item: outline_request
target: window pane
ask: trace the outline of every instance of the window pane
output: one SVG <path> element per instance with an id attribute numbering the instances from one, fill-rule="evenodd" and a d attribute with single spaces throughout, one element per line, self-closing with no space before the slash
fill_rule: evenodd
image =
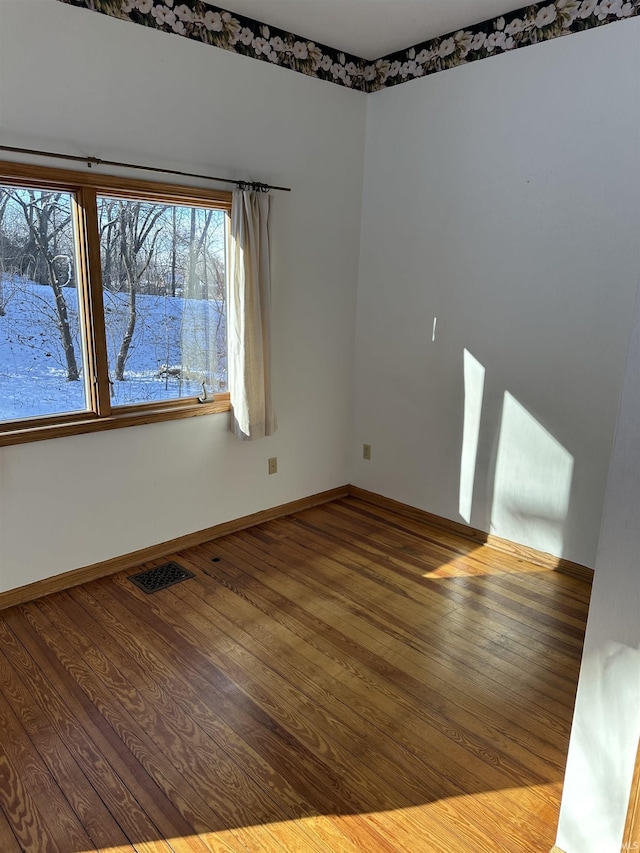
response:
<path id="1" fill-rule="evenodd" d="M 88 410 L 83 353 L 75 272 L 76 267 L 71 194 L 63 192 L 0 186 L 0 421 Z"/>
<path id="2" fill-rule="evenodd" d="M 222 210 L 197 208 L 100 196 L 98 200 L 106 334 L 113 406 L 199 396 L 204 385 L 210 393 L 227 390 L 227 374 L 225 304 L 225 214 Z"/>

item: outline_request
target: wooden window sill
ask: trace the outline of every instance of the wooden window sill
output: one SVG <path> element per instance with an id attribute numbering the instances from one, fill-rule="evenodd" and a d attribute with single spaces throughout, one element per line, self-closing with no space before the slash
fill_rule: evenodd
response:
<path id="1" fill-rule="evenodd" d="M 67 419 L 63 422 L 48 423 L 41 419 L 30 425 L 23 423 L 18 427 L 7 425 L 0 429 L 0 447 L 20 444 L 63 437 L 146 424 L 150 424 L 231 411 L 229 393 L 216 394 L 214 401 L 203 403 L 188 401 L 172 401 L 157 406 L 129 407 L 122 411 L 98 418 L 94 413 L 83 413 L 71 420 Z"/>

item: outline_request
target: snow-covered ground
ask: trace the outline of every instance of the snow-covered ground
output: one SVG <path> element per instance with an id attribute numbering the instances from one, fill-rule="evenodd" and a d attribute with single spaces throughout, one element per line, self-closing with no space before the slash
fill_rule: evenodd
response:
<path id="1" fill-rule="evenodd" d="M 128 321 L 128 298 L 126 294 L 105 292 L 105 317 L 112 389 L 112 406 L 197 396 L 204 380 L 213 391 L 226 390 L 226 329 L 221 305 L 213 301 L 137 295 L 137 323 L 126 364 L 124 381 L 115 381 L 114 366 Z M 66 361 L 57 322 L 53 289 L 19 278 L 0 280 L 0 421 L 86 410 L 80 327 L 77 306 L 77 292 L 73 287 L 64 289 L 77 362 L 81 370 L 81 381 L 67 381 Z"/>

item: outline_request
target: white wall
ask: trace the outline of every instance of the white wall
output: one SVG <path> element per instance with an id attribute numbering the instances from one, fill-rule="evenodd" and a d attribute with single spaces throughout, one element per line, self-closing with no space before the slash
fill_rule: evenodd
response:
<path id="1" fill-rule="evenodd" d="M 620 853 L 640 730 L 640 322 L 640 295 L 639 291 L 607 490 L 602 529 L 598 552 L 562 801 L 557 844 L 566 853 Z"/>
<path id="2" fill-rule="evenodd" d="M 594 563 L 634 296 L 640 270 L 638 239 L 640 224 L 640 20 L 635 19 L 520 50 L 377 93 L 369 98 L 357 323 L 351 481 L 362 487 L 592 567 Z M 459 492 L 465 408 L 464 349 L 468 350 L 467 407 L 462 500 Z M 483 394 L 476 463 L 474 421 Z M 362 461 L 362 442 L 372 444 L 372 462 Z M 437 320 L 436 341 L 432 342 L 434 316 Z"/>
<path id="3" fill-rule="evenodd" d="M 226 434 L 226 415 L 0 449 L 0 591 L 348 482 L 593 566 L 638 267 L 640 22 L 636 19 L 529 48 L 387 90 L 368 98 L 283 69 L 48 0 L 1 0 L 0 5 L 0 141 L 289 184 L 295 192 L 275 197 L 274 326 L 274 388 L 281 429 L 273 439 L 240 445 Z M 353 411 L 350 402 L 361 201 L 363 208 Z M 280 474 L 266 476 L 266 457 L 278 454 Z M 366 108 L 368 112 L 365 192 L 361 192 Z M 372 462 L 360 460 L 363 441 L 373 444 Z"/>
<path id="4" fill-rule="evenodd" d="M 349 408 L 358 258 L 366 100 L 362 94 L 210 47 L 48 0 L 0 0 L 0 139 L 1 143 L 266 181 L 293 187 L 293 193 L 274 195 L 275 254 L 273 272 L 274 393 L 280 428 L 275 437 L 254 443 L 239 443 L 226 433 L 226 414 L 0 449 L 0 590 L 8 589 L 346 483 Z M 267 476 L 267 457 L 279 457 L 279 474 Z"/>

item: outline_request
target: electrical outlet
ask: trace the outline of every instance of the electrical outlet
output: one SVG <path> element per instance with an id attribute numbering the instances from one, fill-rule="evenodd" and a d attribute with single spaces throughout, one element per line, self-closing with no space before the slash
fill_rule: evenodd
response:
<path id="1" fill-rule="evenodd" d="M 269 475 L 277 473 L 277 457 L 273 457 L 268 459 L 268 471 Z"/>
<path id="2" fill-rule="evenodd" d="M 367 460 L 371 460 L 371 445 L 367 444 L 363 444 L 363 459 Z"/>

